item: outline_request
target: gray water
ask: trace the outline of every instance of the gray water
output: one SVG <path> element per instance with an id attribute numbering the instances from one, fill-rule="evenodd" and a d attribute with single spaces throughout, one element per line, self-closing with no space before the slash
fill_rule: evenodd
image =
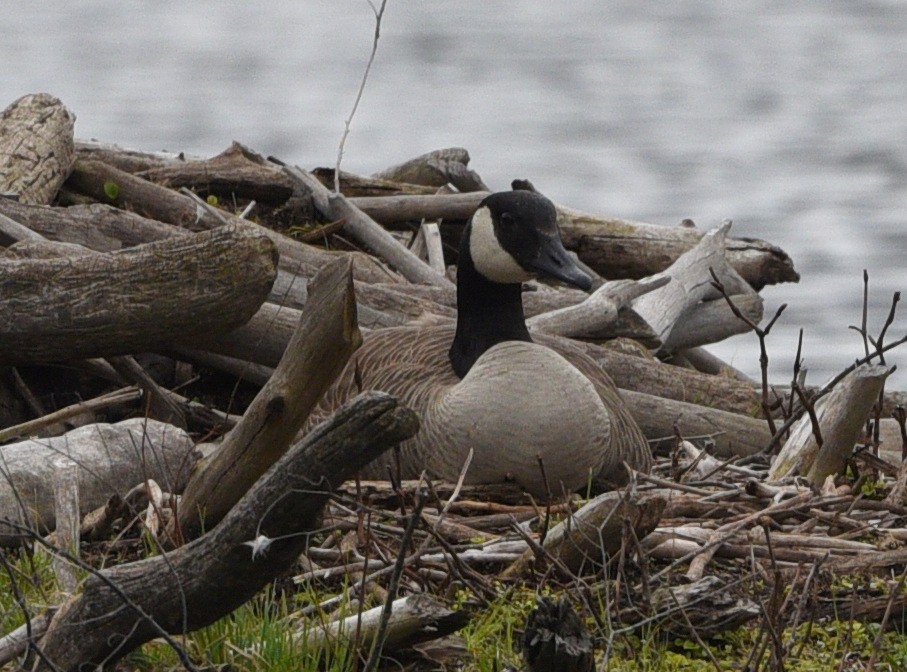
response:
<path id="1" fill-rule="evenodd" d="M 805 328 L 805 357 L 811 381 L 818 384 L 862 353 L 861 340 L 846 325 L 859 323 L 864 267 L 871 273 L 870 324 L 879 329 L 894 291 L 907 289 L 907 4 L 895 1 L 771 1 L 652 3 L 622 0 L 420 2 L 389 0 L 376 59 L 347 146 L 343 168 L 364 174 L 442 146 L 464 146 L 471 151 L 472 165 L 493 188 L 505 189 L 513 177 L 528 177 L 554 200 L 595 213 L 669 225 L 689 216 L 706 229 L 733 218 L 735 235 L 765 238 L 791 254 L 803 281 L 765 290 L 768 311 L 790 304 L 768 340 L 774 381 L 788 380 L 799 327 Z M 0 31 L 0 108 L 29 91 L 57 94 L 78 116 L 76 134 L 143 149 L 169 149 L 209 156 L 235 140 L 308 168 L 335 163 L 338 141 L 370 51 L 374 20 L 366 0 L 304 0 L 257 3 L 230 1 L 6 1 Z M 746 372 L 758 372 L 758 347 L 754 335 L 744 335 L 710 348 Z M 890 332 L 895 337 L 907 332 L 907 305 Z M 907 372 L 897 372 L 894 386 L 907 389 Z M 907 368 L 907 356 L 896 353 L 891 360 Z"/>

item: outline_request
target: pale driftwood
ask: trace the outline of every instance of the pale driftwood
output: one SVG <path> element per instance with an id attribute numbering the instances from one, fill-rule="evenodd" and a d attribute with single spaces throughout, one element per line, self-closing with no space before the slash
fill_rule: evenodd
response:
<path id="1" fill-rule="evenodd" d="M 373 174 L 373 178 L 395 182 L 438 187 L 451 184 L 461 192 L 488 191 L 487 187 L 476 172 L 468 168 L 470 157 L 468 151 L 463 148 L 454 147 L 435 150 Z"/>
<path id="2" fill-rule="evenodd" d="M 61 457 L 53 460 L 53 480 L 55 524 L 54 541 L 56 546 L 71 555 L 78 556 L 80 538 L 79 533 L 81 520 L 79 502 L 79 466 L 69 458 Z M 78 581 L 76 568 L 61 556 L 54 556 L 52 566 L 60 589 L 66 594 L 74 594 Z"/>
<path id="3" fill-rule="evenodd" d="M 717 299 L 696 304 L 681 315 L 662 348 L 665 352 L 675 352 L 722 341 L 732 336 L 750 331 L 750 327 L 742 320 L 735 316 L 724 299 Z M 731 298 L 742 313 L 754 323 L 759 325 L 763 316 L 763 300 L 758 294 L 735 295 Z"/>
<path id="4" fill-rule="evenodd" d="M 622 389 L 621 395 L 653 449 L 673 445 L 675 424 L 685 439 L 711 439 L 714 443 L 714 454 L 723 457 L 740 456 L 756 454 L 765 449 L 772 438 L 765 421 L 707 407 Z"/>
<path id="5" fill-rule="evenodd" d="M 657 526 L 667 502 L 666 496 L 662 493 L 646 493 L 642 495 L 633 495 L 626 491 L 610 491 L 596 497 L 552 528 L 545 537 L 542 547 L 544 551 L 573 573 L 589 572 L 606 565 L 610 558 L 619 551 L 624 537 L 624 525 L 630 525 L 638 538 L 642 539 Z M 503 577 L 514 577 L 523 573 L 537 556 L 531 548 L 503 573 Z"/>
<path id="6" fill-rule="evenodd" d="M 206 333 L 224 332 L 248 320 L 265 299 L 276 274 L 276 254 L 271 241 L 246 227 L 229 226 L 194 236 L 174 238 L 114 253 L 84 255 L 76 259 L 6 260 L 0 266 L 0 311 L 2 330 L 0 361 L 8 363 L 36 363 L 148 351 L 182 340 L 191 341 Z"/>
<path id="7" fill-rule="evenodd" d="M 345 219 L 343 231 L 370 249 L 398 270 L 401 274 L 412 282 L 449 287 L 452 283 L 442 274 L 433 269 L 421 260 L 369 217 L 350 203 L 348 199 L 341 194 L 333 194 L 312 175 L 298 168 L 286 166 L 285 170 L 290 177 L 312 193 L 315 206 L 326 219 Z"/>
<path id="8" fill-rule="evenodd" d="M 527 319 L 527 326 L 531 329 L 562 336 L 592 338 L 602 338 L 613 333 L 612 327 L 617 322 L 620 310 L 642 295 L 662 287 L 670 282 L 670 278 L 662 276 L 636 281 L 623 280 L 605 283 L 581 303 L 541 314 Z"/>
<path id="9" fill-rule="evenodd" d="M 177 235 L 184 235 L 191 233 L 184 229 L 107 205 L 97 204 L 72 206 L 64 208 L 28 205 L 14 202 L 8 199 L 0 199 L 0 212 L 36 233 L 50 240 L 77 244 L 98 252 L 108 252 Z M 16 240 L 22 240 L 23 236 L 16 236 L 0 241 L 7 245 Z"/>
<path id="10" fill-rule="evenodd" d="M 283 308 L 271 303 L 265 303 L 246 323 L 228 333 L 215 337 L 197 339 L 191 346 L 236 359 L 270 367 L 276 367 L 282 356 L 303 312 L 293 308 Z M 188 344 L 177 351 L 185 354 Z"/>
<path id="11" fill-rule="evenodd" d="M 324 392 L 340 372 L 350 356 L 362 342 L 356 321 L 352 282 L 352 270 L 349 260 L 340 259 L 322 269 L 312 282 L 308 304 L 273 375 L 248 408 L 242 420 L 225 438 L 220 448 L 194 472 L 184 494 L 179 513 L 179 529 L 186 539 L 192 539 L 204 527 L 209 528 L 218 522 L 266 470 L 283 455 Z"/>
<path id="12" fill-rule="evenodd" d="M 169 491 L 181 491 L 197 458 L 190 438 L 181 430 L 153 420 L 131 419 L 113 425 L 99 424 L 84 426 L 59 437 L 15 443 L 0 447 L 0 520 L 6 519 L 41 532 L 54 529 L 53 461 L 62 457 L 69 458 L 79 466 L 80 513 L 84 514 L 102 505 L 113 493 L 124 493 L 129 487 L 150 477 L 167 484 Z M 0 546 L 19 545 L 24 538 L 19 532 L 0 521 Z"/>
<path id="13" fill-rule="evenodd" d="M 423 222 L 415 236 L 410 250 L 419 257 L 427 262 L 432 269 L 442 274 L 446 274 L 446 264 L 445 266 L 441 234 L 437 223 L 433 222 Z"/>
<path id="14" fill-rule="evenodd" d="M 74 158 L 74 138 L 73 133 L 75 117 L 59 99 L 44 93 L 25 95 L 15 101 L 0 114 L 0 194 L 16 194 L 21 202 L 32 204 L 49 204 L 71 171 Z"/>
<path id="15" fill-rule="evenodd" d="M 17 241 L 23 241 L 27 240 L 34 241 L 44 241 L 44 237 L 21 224 L 8 216 L 4 214 L 0 213 L 0 235 L 2 244 L 8 245 Z M 9 199 L 0 198 L 0 201 L 9 201 Z"/>
<path id="16" fill-rule="evenodd" d="M 156 220 L 193 231 L 202 231 L 221 226 L 221 219 L 200 211 L 191 199 L 172 190 L 96 161 L 78 161 L 67 185 L 103 203 L 138 210 L 151 216 Z M 291 273 L 311 277 L 323 266 L 339 256 L 354 258 L 355 278 L 375 282 L 393 282 L 398 278 L 379 262 L 362 253 L 329 252 L 293 240 L 283 235 L 224 212 L 221 217 L 234 224 L 253 227 L 272 240 L 280 253 L 280 266 Z M 104 187 L 112 182 L 117 188 L 116 197 L 112 199 Z"/>
<path id="17" fill-rule="evenodd" d="M 32 618 L 28 623 L 17 628 L 5 636 L 0 637 L 0 666 L 6 665 L 27 652 L 32 644 L 43 636 L 56 609 L 55 608 Z"/>
<path id="18" fill-rule="evenodd" d="M 674 327 L 682 314 L 703 299 L 712 291 L 710 269 L 714 269 L 719 277 L 726 277 L 729 271 L 725 255 L 726 237 L 731 223 L 727 223 L 703 236 L 693 248 L 683 253 L 663 274 L 672 280 L 655 291 L 639 296 L 632 303 L 634 310 L 649 323 L 662 344 L 667 343 Z"/>
<path id="19" fill-rule="evenodd" d="M 62 670 L 75 670 L 81 665 L 111 664 L 145 642 L 165 632 L 180 633 L 204 627 L 234 610 L 294 564 L 307 545 L 308 533 L 318 527 L 318 521 L 333 484 L 341 483 L 392 445 L 414 434 L 419 424 L 410 410 L 400 407 L 388 395 L 372 393 L 359 396 L 294 447 L 257 482 L 214 529 L 192 543 L 161 556 L 102 570 L 99 577 L 88 577 L 81 593 L 63 604 L 40 644 L 48 660 Z M 260 535 L 266 535 L 273 542 L 264 546 Z M 48 663 L 41 663 L 37 670 L 51 669 Z"/>
<path id="20" fill-rule="evenodd" d="M 437 195 L 436 194 L 359 197 L 349 198 L 350 202 L 380 224 L 387 225 L 402 222 L 426 219 L 433 220 L 469 220 L 483 199 L 490 194 L 486 191 Z"/>
<path id="21" fill-rule="evenodd" d="M 417 593 L 393 601 L 391 614 L 386 625 L 386 638 L 383 645 L 383 651 L 392 652 L 411 647 L 420 642 L 449 635 L 465 626 L 469 620 L 468 614 L 461 610 L 451 610 L 434 597 L 424 593 Z M 384 604 L 358 614 L 323 624 L 307 621 L 294 637 L 306 643 L 306 648 L 317 648 L 341 639 L 358 643 L 366 648 L 370 647 L 379 631 Z"/>
<path id="22" fill-rule="evenodd" d="M 815 486 L 820 486 L 827 476 L 838 473 L 844 466 L 860 437 L 866 419 L 891 369 L 885 366 L 864 364 L 858 367 L 840 382 L 831 392 L 816 403 L 815 410 L 822 439 L 821 446 L 816 439 L 810 418 L 806 413 L 793 428 L 789 437 L 773 463 L 768 477 L 771 482 L 796 473 L 803 475 Z"/>
<path id="23" fill-rule="evenodd" d="M 141 392 L 136 388 L 128 388 L 115 391 L 65 407 L 41 417 L 26 421 L 16 425 L 7 426 L 0 430 L 0 443 L 19 437 L 28 435 L 32 436 L 41 429 L 64 420 L 91 413 L 95 410 L 112 407 L 122 404 L 131 404 L 141 398 Z"/>

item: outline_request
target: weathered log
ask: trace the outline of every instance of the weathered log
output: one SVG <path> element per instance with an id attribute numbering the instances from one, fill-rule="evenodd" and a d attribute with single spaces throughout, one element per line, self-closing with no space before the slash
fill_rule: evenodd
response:
<path id="1" fill-rule="evenodd" d="M 725 253 L 727 233 L 730 227 L 729 222 L 703 236 L 694 247 L 680 255 L 663 274 L 672 280 L 654 291 L 638 296 L 632 303 L 634 310 L 651 325 L 661 344 L 666 344 L 681 315 L 713 292 L 711 270 L 720 278 L 730 278 L 737 280 L 735 272 L 728 266 Z"/>
<path id="2" fill-rule="evenodd" d="M 137 172 L 138 176 L 160 185 L 172 188 L 188 187 L 203 195 L 211 193 L 215 194 L 234 195 L 238 198 L 273 204 L 284 204 L 293 194 L 294 184 L 283 172 L 280 167 L 239 143 L 234 142 L 225 151 L 209 159 L 172 163 Z"/>
<path id="3" fill-rule="evenodd" d="M 628 307 L 631 302 L 646 293 L 654 291 L 668 283 L 671 279 L 663 276 L 637 281 L 617 281 L 605 283 L 579 304 L 558 309 L 534 316 L 527 320 L 527 326 L 532 329 L 566 337 L 600 338 L 613 333 L 612 328 L 617 322 L 620 310 Z M 653 334 L 656 339 L 659 335 Z"/>
<path id="4" fill-rule="evenodd" d="M 180 532 L 187 539 L 194 538 L 203 527 L 209 528 L 218 522 L 266 470 L 283 455 L 324 392 L 340 372 L 350 356 L 361 343 L 361 336 L 357 328 L 352 285 L 352 269 L 349 261 L 341 259 L 324 268 L 312 282 L 310 300 L 272 377 L 252 402 L 241 421 L 225 438 L 220 448 L 194 472 L 184 494 L 179 513 Z"/>
<path id="5" fill-rule="evenodd" d="M 58 98 L 43 93 L 24 96 L 15 101 L 0 114 L 0 194 L 16 194 L 21 203 L 38 204 L 49 204 L 71 171 L 74 158 L 74 141 L 73 132 L 75 117 Z"/>
<path id="6" fill-rule="evenodd" d="M 424 641 L 452 634 L 466 625 L 470 618 L 464 610 L 451 610 L 434 597 L 424 593 L 418 593 L 394 600 L 391 613 L 386 625 L 386 638 L 383 643 L 383 651 L 398 651 Z M 358 614 L 321 624 L 309 621 L 304 623 L 302 629 L 295 633 L 296 638 L 305 642 L 307 649 L 319 647 L 342 638 L 351 642 L 358 642 L 367 649 L 371 645 L 379 631 L 384 604 Z"/>
<path id="7" fill-rule="evenodd" d="M 353 256 L 357 279 L 375 282 L 393 282 L 397 277 L 378 262 L 361 253 L 327 252 L 316 247 L 295 241 L 279 233 L 224 212 L 219 212 L 217 217 L 199 209 L 193 200 L 176 192 L 97 161 L 78 161 L 67 183 L 68 186 L 101 202 L 132 210 L 156 220 L 193 231 L 202 231 L 221 226 L 224 220 L 231 223 L 254 227 L 274 242 L 280 254 L 281 267 L 292 273 L 310 277 L 320 268 L 339 256 Z"/>
<path id="8" fill-rule="evenodd" d="M 816 487 L 821 486 L 827 476 L 838 473 L 844 466 L 860 436 L 866 419 L 891 369 L 885 366 L 864 364 L 857 368 L 846 377 L 828 394 L 815 404 L 815 414 L 820 429 L 821 441 L 814 435 L 814 427 L 809 415 L 805 414 L 794 428 L 772 465 L 767 479 L 774 482 L 794 473 L 802 474 Z"/>
<path id="9" fill-rule="evenodd" d="M 671 227 L 596 216 L 558 205 L 561 232 L 566 248 L 576 251 L 580 258 L 606 279 L 639 279 L 663 271 L 700 240 L 705 233 L 697 229 L 686 227 Z M 353 203 L 371 217 L 383 224 L 422 219 L 468 220 L 487 193 L 476 192 L 468 194 L 438 195 L 395 195 L 385 203 L 385 198 L 352 198 Z M 729 239 L 727 253 L 730 264 L 756 291 L 767 285 L 800 280 L 791 259 L 783 250 L 764 241 L 748 238 Z"/>
<path id="10" fill-rule="evenodd" d="M 742 595 L 737 595 L 725 585 L 723 580 L 715 576 L 706 576 L 687 585 L 661 587 L 653 591 L 651 607 L 656 615 L 655 621 L 673 637 L 688 638 L 691 634 L 691 627 L 698 637 L 710 638 L 728 630 L 733 630 L 759 616 L 762 612 L 759 604 Z"/>
<path id="11" fill-rule="evenodd" d="M 580 347 L 606 370 L 620 389 L 643 393 L 658 397 L 705 406 L 731 413 L 754 417 L 761 413 L 760 394 L 755 385 L 729 377 L 704 374 L 691 370 L 663 364 L 656 359 L 622 353 L 610 348 L 590 343 L 580 343 Z"/>
<path id="12" fill-rule="evenodd" d="M 438 187 L 451 184 L 461 192 L 488 191 L 487 187 L 476 172 L 468 168 L 470 158 L 467 149 L 454 147 L 432 151 L 373 174 L 373 178 L 395 182 Z"/>
<path id="13" fill-rule="evenodd" d="M 56 610 L 54 609 L 33 617 L 28 623 L 21 626 L 0 639 L 0 666 L 5 665 L 26 653 L 35 641 L 45 633 L 52 617 Z"/>
<path id="14" fill-rule="evenodd" d="M 453 284 L 442 274 L 433 269 L 411 252 L 379 225 L 353 205 L 341 194 L 332 193 L 310 174 L 297 168 L 286 166 L 285 170 L 290 177 L 304 187 L 312 191 L 315 206 L 327 220 L 341 219 L 345 221 L 343 231 L 365 245 L 398 270 L 401 274 L 412 282 L 448 287 Z"/>
<path id="15" fill-rule="evenodd" d="M 750 331 L 750 327 L 742 320 L 735 316 L 724 298 L 699 303 L 691 307 L 679 318 L 662 349 L 666 352 L 675 352 L 722 341 L 729 337 Z M 755 324 L 759 324 L 763 316 L 763 299 L 756 293 L 731 296 L 731 298 L 740 311 Z"/>
<path id="16" fill-rule="evenodd" d="M 489 195 L 487 191 L 438 195 L 433 194 L 360 197 L 349 198 L 350 202 L 380 224 L 385 225 L 408 221 L 433 220 L 469 220 L 483 199 Z"/>
<path id="17" fill-rule="evenodd" d="M 6 546 L 22 544 L 23 535 L 2 520 L 25 525 L 39 534 L 55 528 L 53 482 L 54 460 L 65 456 L 79 466 L 80 513 L 84 514 L 102 505 L 114 493 L 124 494 L 132 486 L 150 477 L 165 483 L 171 492 L 181 491 L 197 458 L 191 440 L 185 432 L 169 425 L 152 420 L 131 419 L 113 425 L 99 424 L 84 426 L 59 437 L 15 443 L 0 447 L 3 476 L 0 480 L 0 545 Z"/>
<path id="18" fill-rule="evenodd" d="M 201 234 L 169 239 L 118 252 L 39 260 L 6 260 L 0 263 L 0 310 L 0 363 L 39 363 L 153 350 L 174 342 L 192 341 L 202 335 L 227 331 L 249 319 L 267 295 L 275 276 L 277 259 L 272 242 L 245 226 L 229 226 Z"/>
<path id="19" fill-rule="evenodd" d="M 765 449 L 772 438 L 765 421 L 695 404 L 657 397 L 649 394 L 621 389 L 621 395 L 649 442 L 653 450 L 673 445 L 675 424 L 685 439 L 695 439 L 710 438 L 714 443 L 714 454 L 723 457 L 740 456 L 756 454 Z"/>
<path id="20" fill-rule="evenodd" d="M 574 574 L 598 570 L 621 548 L 625 523 L 632 526 L 638 538 L 643 538 L 657 526 L 668 499 L 660 493 L 646 493 L 640 496 L 631 496 L 627 491 L 613 491 L 604 493 L 589 501 L 580 509 L 552 528 L 546 536 L 542 548 Z M 535 553 L 531 548 L 502 574 L 507 578 L 521 575 L 531 564 L 535 558 Z"/>
<path id="21" fill-rule="evenodd" d="M 189 156 L 182 152 L 174 152 L 162 151 L 152 152 L 121 147 L 112 143 L 105 143 L 94 140 L 75 139 L 75 156 L 77 160 L 90 161 L 101 161 L 129 173 L 134 173 L 193 160 L 201 160 L 201 157 Z"/>
<path id="22" fill-rule="evenodd" d="M 575 250 L 581 258 L 604 277 L 610 279 L 627 277 L 637 279 L 663 270 L 702 238 L 703 232 L 691 227 L 667 227 L 616 219 L 602 218 L 561 207 L 561 229 L 566 247 Z M 778 247 L 757 239 L 742 238 L 729 240 L 727 255 L 731 266 L 757 291 L 770 284 L 799 281 L 799 277 L 789 256 Z"/>
<path id="23" fill-rule="evenodd" d="M 55 241 L 77 244 L 98 252 L 107 252 L 164 239 L 174 235 L 184 235 L 192 233 L 178 227 L 144 217 L 134 213 L 107 205 L 97 204 L 73 206 L 65 208 L 26 205 L 6 199 L 0 199 L 0 214 L 4 214 L 46 238 Z M 18 238 L 4 237 L 0 242 L 7 245 Z"/>
<path id="24" fill-rule="evenodd" d="M 413 413 L 382 393 L 371 393 L 360 396 L 319 427 L 278 461 L 209 533 L 170 553 L 103 570 L 86 580 L 82 593 L 68 600 L 56 615 L 40 644 L 48 662 L 39 663 L 37 670 L 61 669 L 74 671 L 86 664 L 111 664 L 145 642 L 165 632 L 177 634 L 204 627 L 234 610 L 253 596 L 272 579 L 290 568 L 307 545 L 308 533 L 314 530 L 333 485 L 343 481 L 391 446 L 412 435 L 419 425 Z"/>

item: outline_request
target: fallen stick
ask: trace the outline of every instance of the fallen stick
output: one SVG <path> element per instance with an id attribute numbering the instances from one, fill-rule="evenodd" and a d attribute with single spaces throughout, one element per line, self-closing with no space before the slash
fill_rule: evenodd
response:
<path id="1" fill-rule="evenodd" d="M 40 643 L 48 662 L 40 661 L 35 670 L 75 670 L 88 663 L 94 666 L 113 664 L 135 648 L 164 632 L 178 634 L 199 629 L 230 613 L 297 561 L 318 521 L 333 484 L 340 483 L 391 446 L 412 435 L 419 426 L 414 415 L 383 393 L 366 393 L 352 401 L 285 454 L 242 498 L 215 528 L 193 542 L 171 552 L 96 572 L 85 581 L 83 591 L 62 605 Z"/>
<path id="2" fill-rule="evenodd" d="M 384 650 L 389 652 L 411 647 L 420 642 L 446 636 L 464 627 L 469 621 L 469 615 L 463 610 L 452 610 L 430 595 L 423 593 L 418 593 L 394 600 L 391 615 L 387 623 Z M 378 634 L 384 605 L 382 605 L 342 619 L 331 621 L 323 625 L 315 623 L 312 619 L 305 621 L 303 628 L 294 634 L 295 638 L 305 642 L 307 649 L 315 649 L 340 639 L 357 642 L 367 648 Z"/>
<path id="3" fill-rule="evenodd" d="M 289 176 L 312 192 L 315 206 L 327 220 L 345 219 L 343 230 L 370 249 L 398 270 L 401 274 L 412 282 L 449 287 L 453 285 L 444 275 L 433 269 L 406 248 L 378 224 L 355 206 L 341 194 L 333 194 L 312 175 L 298 168 L 285 166 L 285 170 Z"/>
<path id="4" fill-rule="evenodd" d="M 196 469 L 186 487 L 179 511 L 179 531 L 184 539 L 192 539 L 202 529 L 209 528 L 218 522 L 256 481 L 286 450 L 323 394 L 361 343 L 361 336 L 356 323 L 350 260 L 340 259 L 322 269 L 312 282 L 310 300 L 297 325 L 293 336 L 269 381 L 255 398 L 238 425 L 232 429 L 214 455 Z"/>

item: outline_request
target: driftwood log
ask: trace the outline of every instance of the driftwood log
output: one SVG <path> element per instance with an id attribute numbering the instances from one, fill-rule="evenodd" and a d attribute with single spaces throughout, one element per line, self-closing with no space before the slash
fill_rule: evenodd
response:
<path id="1" fill-rule="evenodd" d="M 42 534 L 55 528 L 53 481 L 54 461 L 60 458 L 68 459 L 78 466 L 80 511 L 83 515 L 102 505 L 115 493 L 124 495 L 129 488 L 148 479 L 164 483 L 171 492 L 181 492 L 198 457 L 189 435 L 175 427 L 152 420 L 132 419 L 115 424 L 95 424 L 81 427 L 61 436 L 37 440 L 29 440 L 0 447 L 0 546 L 20 545 L 24 539 L 21 529 L 2 523 L 3 519 Z"/>
<path id="2" fill-rule="evenodd" d="M 291 273 L 311 277 L 324 265 L 338 256 L 352 256 L 356 278 L 374 282 L 393 282 L 396 276 L 377 261 L 362 253 L 329 252 L 294 240 L 284 235 L 223 212 L 216 217 L 198 206 L 191 198 L 133 175 L 96 161 L 77 162 L 65 186 L 90 196 L 101 203 L 115 205 L 172 225 L 198 232 L 220 226 L 225 222 L 255 227 L 274 242 L 280 254 L 280 266 Z"/>
<path id="3" fill-rule="evenodd" d="M 795 427 L 773 463 L 769 476 L 772 481 L 797 473 L 803 475 L 816 487 L 821 486 L 827 476 L 838 473 L 845 465 L 861 435 L 865 421 L 891 370 L 886 366 L 864 364 L 857 368 L 839 383 L 829 394 L 818 401 L 815 406 L 815 414 L 821 439 L 816 436 L 816 429 L 810 416 L 805 414 Z"/>
<path id="4" fill-rule="evenodd" d="M 0 362 L 17 364 L 55 361 L 147 351 L 180 341 L 192 341 L 205 334 L 227 331 L 246 321 L 257 310 L 268 293 L 276 272 L 276 253 L 270 240 L 245 226 L 229 226 L 194 236 L 173 238 L 114 253 L 81 255 L 76 258 L 10 259 L 0 260 L 0 335 Z"/>
<path id="5" fill-rule="evenodd" d="M 559 223 L 566 248 L 576 252 L 585 263 L 606 279 L 639 279 L 663 271 L 683 253 L 693 247 L 705 233 L 693 227 L 670 227 L 595 216 L 559 205 Z M 415 219 L 467 220 L 487 193 L 476 192 L 471 194 L 437 195 L 404 195 L 376 198 L 351 198 L 351 202 L 375 220 L 387 225 Z M 742 238 L 728 240 L 728 259 L 732 267 L 756 290 L 771 284 L 796 281 L 800 278 L 789 256 L 778 247 L 757 239 Z"/>
<path id="6" fill-rule="evenodd" d="M 389 263 L 411 282 L 448 287 L 452 284 L 446 277 L 420 259 L 377 223 L 356 207 L 342 194 L 332 193 L 310 174 L 297 168 L 285 167 L 287 174 L 299 184 L 311 191 L 316 209 L 328 220 L 344 219 L 343 230 Z"/>
<path id="7" fill-rule="evenodd" d="M 470 157 L 467 149 L 455 147 L 435 150 L 375 173 L 372 177 L 393 182 L 439 187 L 451 184 L 460 192 L 488 191 L 488 188 L 476 172 L 468 168 Z"/>
<path id="8" fill-rule="evenodd" d="M 216 524 L 255 482 L 286 450 L 323 394 L 362 342 L 356 321 L 352 285 L 352 269 L 348 259 L 339 259 L 322 269 L 312 282 L 310 301 L 297 324 L 295 331 L 272 377 L 256 397 L 240 422 L 225 438 L 219 449 L 194 472 L 185 492 L 179 514 L 179 529 L 185 539 L 193 538 L 202 529 Z"/>
<path id="9" fill-rule="evenodd" d="M 234 610 L 294 563 L 307 544 L 308 533 L 317 528 L 320 514 L 333 486 L 343 481 L 391 446 L 412 435 L 418 427 L 414 414 L 383 393 L 368 393 L 357 398 L 316 429 L 275 464 L 214 529 L 193 542 L 166 554 L 103 570 L 85 580 L 83 592 L 62 605 L 40 644 L 48 662 L 39 662 L 37 670 L 76 670 L 86 663 L 97 665 L 113 663 L 141 644 L 165 632 L 175 634 L 202 628 Z"/>
<path id="10" fill-rule="evenodd" d="M 586 573 L 600 569 L 607 564 L 610 558 L 619 551 L 624 538 L 625 525 L 632 528 L 637 537 L 642 539 L 656 527 L 667 503 L 667 498 L 656 493 L 647 493 L 642 496 L 635 496 L 626 491 L 605 492 L 591 500 L 575 513 L 569 515 L 548 532 L 542 545 L 543 552 L 574 574 Z M 525 572 L 535 559 L 540 559 L 536 549 L 530 549 L 504 572 L 504 577 L 515 577 Z"/>
<path id="11" fill-rule="evenodd" d="M 73 133 L 75 117 L 57 98 L 43 93 L 22 96 L 0 114 L 0 195 L 15 196 L 21 203 L 38 204 L 50 204 L 71 171 L 74 158 L 74 140 Z"/>
<path id="12" fill-rule="evenodd" d="M 391 614 L 385 627 L 386 638 L 383 643 L 383 649 L 390 651 L 397 651 L 425 641 L 449 635 L 465 626 L 470 618 L 464 610 L 452 610 L 430 595 L 421 592 L 394 600 L 391 609 Z M 359 642 L 366 647 L 370 647 L 381 629 L 382 612 L 386 608 L 382 605 L 345 618 L 324 623 L 306 622 L 296 636 L 305 642 L 307 647 L 318 648 L 339 638 Z"/>

